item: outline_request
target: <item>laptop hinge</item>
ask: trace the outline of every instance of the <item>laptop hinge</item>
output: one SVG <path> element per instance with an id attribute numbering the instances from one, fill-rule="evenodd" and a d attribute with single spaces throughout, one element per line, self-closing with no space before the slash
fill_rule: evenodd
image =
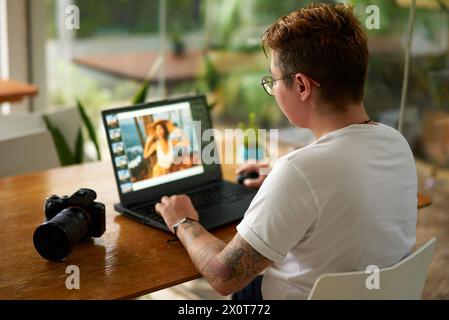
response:
<path id="1" fill-rule="evenodd" d="M 126 203 L 123 204 L 125 208 L 133 208 L 137 206 L 140 202 L 138 201 L 135 201 Z"/>

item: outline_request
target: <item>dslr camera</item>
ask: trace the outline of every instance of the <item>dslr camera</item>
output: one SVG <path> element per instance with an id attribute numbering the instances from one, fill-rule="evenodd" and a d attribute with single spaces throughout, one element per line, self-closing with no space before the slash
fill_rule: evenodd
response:
<path id="1" fill-rule="evenodd" d="M 52 261 L 61 261 L 70 254 L 73 250 L 74 245 L 90 237 L 101 237 L 105 230 L 106 223 L 105 208 L 104 204 L 94 201 L 97 196 L 94 190 L 82 188 L 70 196 L 65 196 L 61 197 L 53 195 L 46 199 L 44 207 L 45 217 L 45 222 L 36 229 L 33 236 L 34 245 L 39 254 L 46 259 Z"/>

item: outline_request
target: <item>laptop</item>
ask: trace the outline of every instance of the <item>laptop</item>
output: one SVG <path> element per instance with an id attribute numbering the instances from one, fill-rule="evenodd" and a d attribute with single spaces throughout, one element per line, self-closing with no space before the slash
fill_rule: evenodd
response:
<path id="1" fill-rule="evenodd" d="M 223 179 L 215 142 L 211 133 L 212 125 L 205 96 L 192 96 L 161 101 L 102 111 L 102 117 L 107 137 L 120 202 L 114 205 L 115 210 L 127 217 L 149 226 L 168 231 L 168 227 L 153 207 L 164 196 L 179 194 L 186 194 L 190 197 L 195 208 L 199 214 L 200 222 L 206 229 L 211 230 L 242 219 L 256 192 L 241 185 Z"/>

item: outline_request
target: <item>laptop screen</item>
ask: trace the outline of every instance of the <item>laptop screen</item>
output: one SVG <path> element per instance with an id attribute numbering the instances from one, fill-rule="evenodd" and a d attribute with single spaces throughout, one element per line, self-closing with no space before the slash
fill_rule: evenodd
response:
<path id="1" fill-rule="evenodd" d="M 195 122 L 204 117 L 201 113 L 207 112 L 204 105 L 204 100 L 181 100 L 138 107 L 125 108 L 107 111 L 104 117 L 114 168 L 120 191 L 123 195 L 142 190 L 201 175 L 206 171 L 201 161 L 201 132 L 196 131 Z"/>

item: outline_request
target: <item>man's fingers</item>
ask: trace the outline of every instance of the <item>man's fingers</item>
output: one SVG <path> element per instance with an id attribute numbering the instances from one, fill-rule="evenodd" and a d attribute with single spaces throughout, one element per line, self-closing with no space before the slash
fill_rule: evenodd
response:
<path id="1" fill-rule="evenodd" d="M 252 188 L 256 188 L 256 189 L 260 187 L 263 181 L 263 179 L 264 178 L 260 177 L 256 179 L 245 179 L 244 181 L 244 185 L 247 187 Z"/>
<path id="2" fill-rule="evenodd" d="M 158 202 L 155 206 L 155 208 L 156 212 L 161 213 L 161 211 L 163 208 L 163 204 L 159 203 Z"/>
<path id="3" fill-rule="evenodd" d="M 186 200 L 190 200 L 190 197 L 185 194 L 181 194 L 183 195 L 179 195 L 178 198 L 181 199 Z"/>
<path id="4" fill-rule="evenodd" d="M 247 164 L 243 165 L 236 170 L 236 174 L 239 174 L 245 172 L 251 172 L 253 171 L 258 172 L 259 170 L 259 166 L 256 164 Z"/>
<path id="5" fill-rule="evenodd" d="M 161 198 L 161 203 L 166 204 L 168 204 L 170 202 L 170 198 L 167 196 L 165 196 Z"/>
<path id="6" fill-rule="evenodd" d="M 262 162 L 264 163 L 256 163 L 258 164 L 251 163 L 253 164 L 248 163 L 241 166 L 237 169 L 235 173 L 238 174 L 242 173 L 243 172 L 257 172 L 259 173 L 260 168 L 267 168 L 269 167 L 269 163 Z"/>

